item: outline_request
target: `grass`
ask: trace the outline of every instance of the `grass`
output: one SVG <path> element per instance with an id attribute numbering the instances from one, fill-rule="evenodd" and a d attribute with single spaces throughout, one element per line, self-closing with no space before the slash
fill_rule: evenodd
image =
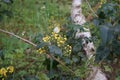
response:
<path id="1" fill-rule="evenodd" d="M 29 40 L 32 40 L 36 35 L 40 33 L 44 33 L 49 31 L 48 26 L 52 25 L 52 24 L 48 22 L 51 20 L 51 16 L 52 18 L 53 16 L 55 21 L 60 23 L 61 24 L 65 24 L 66 20 L 70 14 L 70 10 L 71 2 L 67 1 L 50 0 L 28 0 L 30 1 L 26 0 L 15 0 L 13 4 L 10 6 L 6 7 L 7 10 L 9 8 L 11 11 L 12 9 L 13 16 L 10 18 L 6 16 L 4 16 L 4 18 L 2 22 L 0 22 L 0 28 L 6 30 L 11 31 L 9 32 L 13 32 L 18 35 Z M 0 35 L 0 37 L 2 37 L 2 39 L 0 39 L 0 42 L 4 44 L 6 44 L 3 39 L 7 39 L 3 37 L 3 35 Z M 16 42 L 17 42 L 17 39 L 16 39 L 12 38 L 14 39 L 9 39 L 8 43 L 13 41 Z M 14 45 L 12 43 L 10 44 L 4 46 L 7 46 L 12 47 L 10 46 Z M 19 43 L 23 44 L 25 43 L 21 42 Z"/>

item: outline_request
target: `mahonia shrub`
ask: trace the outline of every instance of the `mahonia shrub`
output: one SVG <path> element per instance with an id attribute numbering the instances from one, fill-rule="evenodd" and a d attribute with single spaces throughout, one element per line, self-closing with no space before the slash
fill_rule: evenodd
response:
<path id="1" fill-rule="evenodd" d="M 49 31 L 48 35 L 46 32 L 39 40 L 39 42 L 37 46 L 37 53 L 46 56 L 46 60 L 44 61 L 44 65 L 48 67 L 45 68 L 49 71 L 45 74 L 51 79 L 58 80 L 64 79 L 68 80 L 70 79 L 74 79 L 78 80 L 86 77 L 89 71 L 89 69 L 87 68 L 90 62 L 87 61 L 87 57 L 86 56 L 82 50 L 82 40 L 80 38 L 78 39 L 75 38 L 76 32 L 78 28 L 82 31 L 84 31 L 83 26 L 81 26 L 73 24 L 68 23 L 67 25 L 60 25 L 61 24 L 54 20 L 53 19 L 54 23 L 55 24 L 49 25 Z M 51 57 L 54 56 L 58 61 L 57 61 Z M 87 27 L 88 24 L 85 24 L 84 27 Z M 86 38 L 87 41 L 92 41 L 90 40 Z"/>

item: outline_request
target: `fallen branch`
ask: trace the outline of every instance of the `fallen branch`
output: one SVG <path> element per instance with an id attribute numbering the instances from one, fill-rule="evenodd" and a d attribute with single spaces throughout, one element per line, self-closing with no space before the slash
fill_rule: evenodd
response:
<path id="1" fill-rule="evenodd" d="M 37 46 L 37 45 L 30 41 L 19 36 L 14 34 L 15 33 L 10 32 L 0 29 L 1 32 L 11 35 L 27 43 L 35 47 Z"/>

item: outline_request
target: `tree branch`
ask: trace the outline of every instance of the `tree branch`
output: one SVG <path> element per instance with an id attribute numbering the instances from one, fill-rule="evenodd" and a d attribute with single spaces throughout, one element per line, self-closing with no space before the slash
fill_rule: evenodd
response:
<path id="1" fill-rule="evenodd" d="M 15 33 L 10 32 L 0 29 L 1 32 L 11 35 L 27 43 L 35 47 L 37 46 L 37 45 L 30 41 L 19 36 L 14 34 Z"/>

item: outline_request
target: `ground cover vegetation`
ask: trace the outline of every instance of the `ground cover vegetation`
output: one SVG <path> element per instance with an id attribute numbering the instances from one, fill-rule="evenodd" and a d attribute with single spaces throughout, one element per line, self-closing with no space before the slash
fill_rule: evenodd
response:
<path id="1" fill-rule="evenodd" d="M 75 25 L 71 20 L 70 16 L 71 4 L 72 4 L 71 0 L 14 0 L 0 0 L 0 79 L 3 80 L 84 80 L 89 74 L 90 69 L 88 67 L 90 63 L 96 66 L 101 66 L 104 73 L 105 73 L 109 80 L 120 80 L 120 13 L 120 0 L 84 0 L 82 6 L 83 12 L 88 22 L 81 26 Z M 80 29 L 80 31 L 84 31 L 84 27 L 89 27 L 91 31 L 92 35 L 91 39 L 84 38 L 89 42 L 93 41 L 96 47 L 95 60 L 92 59 L 88 60 L 85 53 L 82 48 L 82 39 L 76 39 L 75 36 L 77 29 Z M 29 42 L 33 42 L 32 46 Z M 23 37 L 18 39 L 18 36 Z M 14 35 L 18 35 L 17 37 Z M 24 40 L 30 41 L 28 42 Z"/>

